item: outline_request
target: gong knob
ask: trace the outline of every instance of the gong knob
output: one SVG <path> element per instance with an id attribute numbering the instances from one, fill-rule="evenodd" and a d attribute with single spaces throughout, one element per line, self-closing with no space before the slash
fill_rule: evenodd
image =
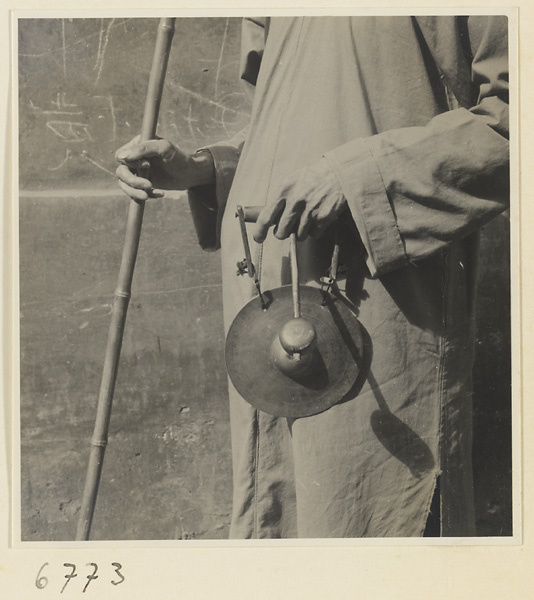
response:
<path id="1" fill-rule="evenodd" d="M 316 338 L 316 332 L 312 323 L 301 317 L 290 320 L 281 327 L 279 334 L 280 342 L 285 351 L 290 354 L 303 352 L 310 347 Z"/>
<path id="2" fill-rule="evenodd" d="M 273 341 L 270 350 L 270 357 L 275 366 L 283 373 L 289 376 L 303 376 L 313 365 L 316 353 L 316 332 L 313 324 L 303 318 L 298 318 L 293 318 L 283 325 L 278 334 Z"/>

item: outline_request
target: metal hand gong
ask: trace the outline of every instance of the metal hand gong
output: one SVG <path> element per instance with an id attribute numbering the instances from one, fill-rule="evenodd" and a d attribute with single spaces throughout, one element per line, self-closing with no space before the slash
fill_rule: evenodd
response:
<path id="1" fill-rule="evenodd" d="M 355 384 L 362 362 L 362 337 L 359 322 L 344 300 L 324 290 L 307 286 L 299 286 L 296 235 L 291 236 L 291 264 L 292 284 L 264 292 L 260 291 L 255 269 L 251 261 L 244 221 L 254 221 L 258 210 L 239 208 L 238 212 L 241 222 L 248 274 L 255 279 L 259 295 L 248 302 L 234 319 L 227 336 L 225 354 L 227 368 L 231 381 L 242 397 L 254 407 L 276 416 L 296 418 L 310 416 L 324 411 L 341 401 Z"/>

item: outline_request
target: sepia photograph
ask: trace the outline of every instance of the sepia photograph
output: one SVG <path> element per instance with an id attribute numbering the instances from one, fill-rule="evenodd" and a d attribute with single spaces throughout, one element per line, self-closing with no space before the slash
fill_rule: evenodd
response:
<path id="1" fill-rule="evenodd" d="M 510 218 L 510 159 L 509 94 L 509 18 L 496 14 L 458 15 L 122 18 L 20 18 L 16 19 L 20 350 L 19 453 L 18 542 L 161 540 L 250 540 L 370 538 L 505 538 L 513 536 Z"/>
<path id="2" fill-rule="evenodd" d="M 533 288 L 530 279 L 531 168 L 534 5 L 472 0 L 453 6 L 421 0 L 329 5 L 312 0 L 307 5 L 215 2 L 160 4 L 53 0 L 45 8 L 24 0 L 18 7 L 2 4 L 4 92 L 0 97 L 4 141 L 0 148 L 4 179 L 1 310 L 3 391 L 0 504 L 0 597 L 42 600 L 60 597 L 265 600 L 280 599 L 445 600 L 461 594 L 476 598 L 529 598 L 532 590 L 532 408 L 529 402 Z"/>

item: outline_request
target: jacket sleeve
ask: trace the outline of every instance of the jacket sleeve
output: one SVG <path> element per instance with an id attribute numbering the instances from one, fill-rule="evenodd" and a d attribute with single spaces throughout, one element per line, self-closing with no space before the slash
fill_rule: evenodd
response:
<path id="1" fill-rule="evenodd" d="M 216 183 L 192 188 L 188 192 L 188 199 L 194 225 L 200 246 L 206 250 L 217 250 L 220 245 L 220 229 L 226 203 L 242 149 L 248 133 L 247 127 L 228 141 L 203 148 L 211 153 L 214 163 Z M 241 55 L 241 78 L 248 89 L 252 91 L 255 86 L 263 52 L 265 36 L 265 19 L 253 18 L 244 18 L 242 26 Z"/>
<path id="2" fill-rule="evenodd" d="M 508 207 L 509 199 L 508 86 L 507 23 L 506 17 L 468 17 L 467 24 L 471 54 L 471 80 L 479 98 L 471 108 L 456 108 L 435 117 L 424 127 L 412 127 L 387 131 L 365 139 L 356 139 L 325 154 L 340 183 L 367 253 L 367 265 L 372 276 L 378 276 L 433 254 L 451 242 L 461 239 L 482 226 Z"/>

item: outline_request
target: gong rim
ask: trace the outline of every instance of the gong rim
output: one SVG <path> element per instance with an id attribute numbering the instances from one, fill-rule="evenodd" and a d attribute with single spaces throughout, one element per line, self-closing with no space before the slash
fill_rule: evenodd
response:
<path id="1" fill-rule="evenodd" d="M 263 293 L 266 306 L 263 310 L 260 298 L 256 297 L 249 301 L 237 315 L 231 325 L 226 338 L 225 357 L 229 378 L 239 394 L 252 406 L 273 415 L 283 417 L 305 417 L 320 413 L 341 401 L 353 387 L 360 372 L 363 356 L 363 349 L 361 328 L 356 316 L 342 300 L 325 291 L 308 286 L 300 286 L 300 301 L 301 317 L 311 322 L 317 332 L 317 361 L 312 372 L 303 377 L 292 378 L 280 371 L 271 360 L 270 349 L 282 326 L 293 317 L 292 286 L 284 286 Z"/>

